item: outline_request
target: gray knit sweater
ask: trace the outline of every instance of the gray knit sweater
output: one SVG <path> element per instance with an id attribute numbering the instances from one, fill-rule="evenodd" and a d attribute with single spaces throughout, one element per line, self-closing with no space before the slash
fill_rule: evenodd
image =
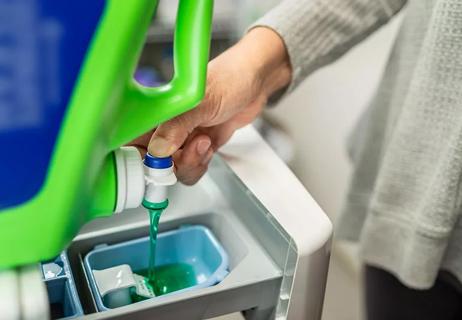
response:
<path id="1" fill-rule="evenodd" d="M 375 98 L 352 136 L 353 146 L 351 153 L 355 169 L 345 208 L 337 229 L 337 237 L 360 241 L 362 259 L 366 263 L 380 267 L 393 273 L 408 286 L 421 289 L 431 287 L 440 269 L 449 270 L 462 281 L 462 221 L 458 221 L 461 208 L 460 184 L 462 171 L 462 0 L 285 0 L 256 24 L 268 26 L 280 34 L 286 44 L 294 71 L 293 80 L 290 91 L 312 72 L 334 60 L 389 20 L 407 3 L 407 12 L 382 81 Z"/>

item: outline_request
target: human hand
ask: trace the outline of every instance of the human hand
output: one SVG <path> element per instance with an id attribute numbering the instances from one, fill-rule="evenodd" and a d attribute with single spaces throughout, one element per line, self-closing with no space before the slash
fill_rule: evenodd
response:
<path id="1" fill-rule="evenodd" d="M 214 153 L 231 138 L 232 134 L 238 129 L 252 122 L 261 112 L 271 94 L 285 86 L 289 83 L 291 76 L 291 68 L 285 47 L 281 38 L 271 29 L 259 27 L 252 30 L 237 44 L 209 63 L 205 98 L 200 105 L 190 111 L 162 124 L 154 130 L 133 141 L 131 145 L 135 146 L 144 154 L 148 151 L 153 155 L 159 157 L 173 156 L 178 179 L 185 184 L 190 185 L 196 183 L 205 172 Z"/>

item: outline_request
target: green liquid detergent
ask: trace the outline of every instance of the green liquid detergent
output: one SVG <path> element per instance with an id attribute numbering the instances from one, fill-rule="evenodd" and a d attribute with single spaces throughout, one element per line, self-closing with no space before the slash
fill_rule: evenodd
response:
<path id="1" fill-rule="evenodd" d="M 150 284 L 154 290 L 155 295 L 159 296 L 180 290 L 193 286 L 197 284 L 196 277 L 194 270 L 189 264 L 183 263 L 176 263 L 174 264 L 170 264 L 159 266 L 154 269 L 155 281 L 149 280 Z M 144 270 L 138 270 L 136 273 L 143 276 L 148 277 L 151 271 L 149 268 Z"/>
<path id="2" fill-rule="evenodd" d="M 156 274 L 155 266 L 156 250 L 157 240 L 158 228 L 160 217 L 164 209 L 148 209 L 150 218 L 150 250 L 149 265 L 147 277 L 151 283 L 155 283 L 155 272 Z M 147 275 L 141 274 L 145 277 Z"/>
<path id="3" fill-rule="evenodd" d="M 161 214 L 166 208 L 168 204 L 168 201 L 161 204 L 155 204 L 145 201 L 144 200 L 143 205 L 149 211 L 150 221 L 150 247 L 149 266 L 147 269 L 137 270 L 133 271 L 137 274 L 145 277 L 145 284 L 154 291 L 155 295 L 159 296 L 187 288 L 197 284 L 196 276 L 193 267 L 190 265 L 185 263 L 165 264 L 167 265 L 156 266 L 155 260 L 157 240 L 158 227 Z M 131 296 L 134 302 L 145 300 L 145 298 L 136 295 L 136 294 Z"/>

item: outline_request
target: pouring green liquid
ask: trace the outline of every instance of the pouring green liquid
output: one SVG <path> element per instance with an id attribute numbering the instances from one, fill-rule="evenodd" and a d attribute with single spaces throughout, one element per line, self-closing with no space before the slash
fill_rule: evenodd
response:
<path id="1" fill-rule="evenodd" d="M 149 264 L 147 269 L 135 270 L 135 273 L 146 278 L 146 284 L 152 288 L 156 296 L 159 296 L 173 292 L 193 286 L 197 284 L 196 276 L 193 268 L 191 265 L 184 263 L 178 263 L 156 266 L 156 252 L 158 228 L 161 215 L 168 205 L 168 200 L 162 203 L 151 203 L 147 201 L 143 201 L 143 206 L 148 210 L 150 221 L 150 241 Z M 139 297 L 133 297 L 133 301 L 140 301 L 146 299 Z"/>
<path id="2" fill-rule="evenodd" d="M 156 269 L 155 271 L 156 263 L 156 254 L 157 238 L 159 222 L 161 216 L 163 212 L 168 206 L 168 199 L 161 203 L 154 203 L 144 200 L 142 205 L 149 211 L 150 225 L 150 243 L 149 262 L 147 271 L 147 275 L 145 272 L 137 273 L 148 278 L 150 284 L 154 285 L 156 281 Z M 139 271 L 145 271 L 144 269 Z"/>
<path id="3" fill-rule="evenodd" d="M 156 272 L 155 267 L 156 263 L 155 262 L 156 254 L 157 238 L 159 221 L 164 209 L 153 209 L 149 210 L 150 222 L 150 242 L 149 265 L 148 270 L 147 277 L 151 283 L 155 283 L 155 278 Z"/>

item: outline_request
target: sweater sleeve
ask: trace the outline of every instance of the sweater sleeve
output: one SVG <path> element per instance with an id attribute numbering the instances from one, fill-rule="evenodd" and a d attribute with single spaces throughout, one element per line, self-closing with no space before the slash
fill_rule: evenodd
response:
<path id="1" fill-rule="evenodd" d="M 338 58 L 345 53 L 352 47 L 388 21 L 404 6 L 407 0 L 283 0 L 280 4 L 254 24 L 251 28 L 259 26 L 269 27 L 278 33 L 285 43 L 293 70 L 293 78 L 288 90 L 292 90 L 312 72 Z"/>

